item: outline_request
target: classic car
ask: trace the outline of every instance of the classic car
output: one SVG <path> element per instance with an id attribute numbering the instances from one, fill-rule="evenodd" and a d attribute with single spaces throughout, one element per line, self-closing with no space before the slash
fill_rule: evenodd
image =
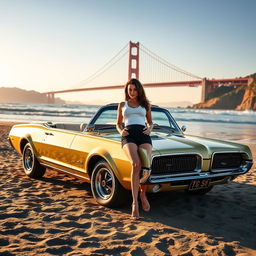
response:
<path id="1" fill-rule="evenodd" d="M 50 122 L 40 123 L 34 123 L 14 125 L 9 133 L 9 140 L 13 148 L 22 155 L 22 160 L 25 173 L 32 178 L 39 178 L 44 175 L 46 169 L 54 169 L 74 176 L 90 183 L 93 195 L 99 204 L 110 207 L 114 207 L 126 202 L 126 198 L 131 188 L 131 164 L 121 147 L 120 136 L 116 129 L 117 108 L 119 104 L 113 103 L 100 108 L 88 124 Z M 248 146 L 228 141 L 184 134 L 185 127 L 180 128 L 168 110 L 157 106 L 152 105 L 152 117 L 154 125 L 151 135 L 153 145 L 152 156 L 151 174 L 147 181 L 147 192 L 154 192 L 176 190 L 185 190 L 192 194 L 204 194 L 210 191 L 213 186 L 230 182 L 238 176 L 249 171 L 253 163 L 251 151 Z"/>

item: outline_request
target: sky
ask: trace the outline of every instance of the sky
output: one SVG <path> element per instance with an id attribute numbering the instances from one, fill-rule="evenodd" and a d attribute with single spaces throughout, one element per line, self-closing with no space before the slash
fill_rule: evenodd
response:
<path id="1" fill-rule="evenodd" d="M 250 0 L 136 0 L 125 1 L 117 0 L 26 0 L 0 0 L 0 87 L 17 87 L 28 90 L 36 90 L 42 92 L 74 88 L 106 63 L 124 46 L 130 41 L 139 42 L 170 63 L 200 77 L 215 78 L 229 78 L 245 76 L 256 72 L 256 36 L 255 29 L 256 21 L 255 17 L 256 1 Z M 201 87 L 191 88 L 176 88 L 146 89 L 147 96 L 152 103 L 161 103 L 183 101 L 195 103 L 200 102 L 201 92 Z M 61 94 L 56 96 L 68 100 L 78 101 L 91 104 L 123 101 L 123 90 L 112 91 L 96 91 L 79 93 Z M 113 81 L 113 85 L 117 84 L 117 76 L 121 74 L 118 70 L 111 73 L 107 79 Z M 124 81 L 128 78 L 128 58 L 122 66 Z"/>

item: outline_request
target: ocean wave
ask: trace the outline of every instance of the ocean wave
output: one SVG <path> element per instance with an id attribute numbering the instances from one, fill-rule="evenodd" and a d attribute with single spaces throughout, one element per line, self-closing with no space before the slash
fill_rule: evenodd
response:
<path id="1" fill-rule="evenodd" d="M 22 115 L 27 116 L 40 116 L 45 117 L 50 116 L 48 117 L 55 116 L 72 117 L 92 117 L 93 115 L 93 113 L 85 113 L 87 112 L 79 113 L 71 112 L 67 113 L 61 112 L 41 112 L 37 111 L 33 112 L 25 112 L 27 111 L 19 112 L 14 112 L 10 111 L 8 112 L 4 112 L 0 113 L 0 115 L 9 115 L 18 116 Z"/>
<path id="2" fill-rule="evenodd" d="M 223 110 L 205 109 L 195 109 L 177 108 L 167 108 L 170 112 L 171 113 L 176 113 L 174 114 L 181 113 L 191 113 L 195 114 L 212 115 L 218 115 L 237 116 L 242 116 L 246 115 L 248 116 L 252 116 L 256 117 L 256 112 L 252 110 L 245 110 L 241 111 L 235 110 Z"/>
<path id="3" fill-rule="evenodd" d="M 240 120 L 235 121 L 237 120 L 227 120 L 219 119 L 221 120 L 214 119 L 216 120 L 208 119 L 200 119 L 202 118 L 194 119 L 180 118 L 176 118 L 174 119 L 178 122 L 193 122 L 210 123 L 222 123 L 239 124 L 249 124 L 256 125 L 256 122 L 252 120 L 252 121 L 244 120 L 238 121 Z"/>
<path id="4" fill-rule="evenodd" d="M 0 112 L 1 114 L 20 115 L 31 115 L 50 116 L 58 116 L 60 115 L 69 117 L 76 116 L 82 116 L 80 117 L 88 116 L 92 116 L 95 112 L 94 110 L 90 111 L 86 110 L 73 110 L 75 109 L 70 110 L 66 110 L 54 109 L 55 110 L 50 109 L 46 109 L 26 108 L 6 108 L 0 107 Z"/>
<path id="5" fill-rule="evenodd" d="M 0 118 L 8 117 L 27 119 L 42 119 L 47 120 L 47 117 L 52 120 L 55 117 L 61 119 L 61 118 L 70 120 L 90 118 L 96 113 L 100 106 L 83 105 L 67 105 L 63 104 L 57 105 L 43 104 L 5 103 L 0 103 Z M 194 109 L 172 108 L 168 108 L 168 109 L 177 122 L 187 122 L 216 123 L 245 124 L 256 125 L 256 112 L 250 111 L 221 110 L 208 110 Z"/>

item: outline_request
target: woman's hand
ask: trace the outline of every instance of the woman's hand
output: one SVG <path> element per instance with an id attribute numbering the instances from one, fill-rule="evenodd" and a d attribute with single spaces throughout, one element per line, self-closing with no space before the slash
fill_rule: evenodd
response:
<path id="1" fill-rule="evenodd" d="M 121 136 L 125 136 L 129 135 L 129 134 L 126 128 L 122 130 Z"/>
<path id="2" fill-rule="evenodd" d="M 148 127 L 146 127 L 143 129 L 143 133 L 147 135 L 150 135 L 151 131 L 152 130 Z"/>

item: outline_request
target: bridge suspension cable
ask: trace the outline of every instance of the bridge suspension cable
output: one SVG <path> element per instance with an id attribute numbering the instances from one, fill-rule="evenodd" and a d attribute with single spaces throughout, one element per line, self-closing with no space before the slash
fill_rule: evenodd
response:
<path id="1" fill-rule="evenodd" d="M 124 47 L 105 64 L 99 69 L 94 73 L 85 79 L 80 82 L 75 86 L 72 88 L 79 88 L 88 84 L 92 81 L 98 78 L 104 74 L 104 73 L 110 69 L 117 63 L 127 55 L 129 50 L 128 47 L 128 42 Z"/>
<path id="2" fill-rule="evenodd" d="M 202 78 L 198 76 L 184 70 L 170 63 L 153 52 L 146 47 L 142 44 L 140 44 L 140 51 L 144 54 L 140 54 L 141 58 L 140 78 L 143 82 L 147 81 L 149 82 L 172 81 L 179 81 L 184 80 L 199 79 L 201 80 Z"/>
<path id="3" fill-rule="evenodd" d="M 184 81 L 199 80 L 203 79 L 198 76 L 184 70 L 170 63 L 153 52 L 141 43 L 139 48 L 140 54 L 140 72 L 139 79 L 144 83 L 151 83 Z M 75 89 L 86 87 L 96 86 L 107 86 L 115 84 L 125 84 L 127 77 L 127 62 L 124 62 L 124 57 L 128 55 L 129 49 L 129 43 L 128 43 L 118 51 L 112 58 L 94 73 L 74 86 L 72 87 Z"/>

